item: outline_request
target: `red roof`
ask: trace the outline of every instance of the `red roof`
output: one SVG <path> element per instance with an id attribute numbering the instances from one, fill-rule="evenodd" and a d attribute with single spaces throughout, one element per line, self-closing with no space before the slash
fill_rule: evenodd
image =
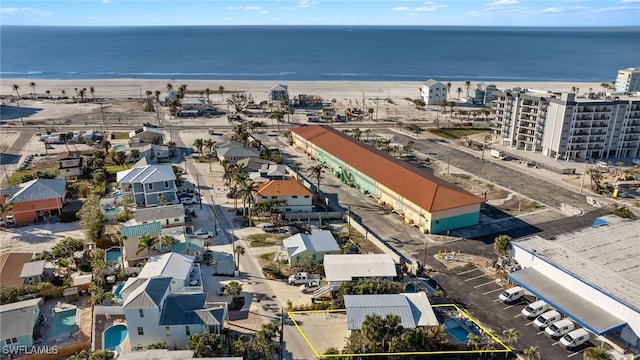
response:
<path id="1" fill-rule="evenodd" d="M 330 127 L 313 125 L 291 129 L 292 132 L 330 153 L 338 159 L 398 194 L 411 202 L 432 213 L 439 211 L 483 203 L 484 200 L 460 188 L 406 162 L 398 160 L 362 142 L 356 140 Z"/>
<path id="2" fill-rule="evenodd" d="M 309 196 L 313 193 L 305 187 L 296 180 L 272 180 L 268 182 L 261 185 L 256 189 L 256 193 L 261 196 L 265 197 L 270 196 Z"/>

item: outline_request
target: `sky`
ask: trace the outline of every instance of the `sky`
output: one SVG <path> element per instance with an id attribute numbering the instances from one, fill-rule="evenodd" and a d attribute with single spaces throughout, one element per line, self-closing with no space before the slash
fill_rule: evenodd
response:
<path id="1" fill-rule="evenodd" d="M 472 26 L 640 26 L 640 0 L 438 0 L 434 1 L 400 0 L 240 0 L 233 1 L 215 0 L 70 0 L 66 1 L 44 0 L 1 0 L 0 5 L 0 24 L 9 25 L 96 26 L 221 25 L 407 25 Z"/>

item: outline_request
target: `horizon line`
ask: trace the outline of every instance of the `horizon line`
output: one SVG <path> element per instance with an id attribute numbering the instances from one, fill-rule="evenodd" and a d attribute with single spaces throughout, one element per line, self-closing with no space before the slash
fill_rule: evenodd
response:
<path id="1" fill-rule="evenodd" d="M 14 24 L 2 24 L 0 27 L 92 27 L 96 28 L 121 27 L 341 27 L 345 28 L 354 27 L 402 27 L 406 28 L 413 27 L 432 27 L 445 28 L 449 27 L 468 28 L 561 28 L 565 29 L 572 28 L 640 28 L 640 24 L 632 25 L 555 25 L 551 26 L 545 25 L 435 25 L 413 24 L 408 25 L 402 24 L 386 24 L 382 25 L 378 24 L 354 24 L 350 25 L 318 24 L 222 24 L 192 24 L 186 25 L 182 24 L 170 25 L 152 25 L 148 24 L 142 25 L 129 24 L 115 25 L 82 25 L 74 24 L 69 25 L 53 24 L 34 25 Z"/>

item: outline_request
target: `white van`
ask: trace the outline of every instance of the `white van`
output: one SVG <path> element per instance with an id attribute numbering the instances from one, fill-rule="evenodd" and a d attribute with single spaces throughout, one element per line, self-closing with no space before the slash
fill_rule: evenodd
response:
<path id="1" fill-rule="evenodd" d="M 548 305 L 545 301 L 541 300 L 539 300 L 530 304 L 524 308 L 521 312 L 522 314 L 528 318 L 534 318 L 546 311 L 548 309 Z"/>
<path id="2" fill-rule="evenodd" d="M 561 315 L 558 311 L 554 310 L 549 310 L 536 318 L 533 323 L 538 329 L 543 330 L 551 324 L 555 322 L 560 320 L 562 316 Z"/>
<path id="3" fill-rule="evenodd" d="M 517 287 L 510 288 L 506 290 L 502 293 L 499 295 L 499 299 L 504 302 L 507 303 L 512 302 L 521 298 L 524 294 L 524 290 L 522 287 L 516 286 Z"/>
<path id="4" fill-rule="evenodd" d="M 568 349 L 574 348 L 583 344 L 589 340 L 589 335 L 587 331 L 583 328 L 579 328 L 570 332 L 560 339 L 560 344 L 564 347 Z"/>
<path id="5" fill-rule="evenodd" d="M 545 329 L 545 333 L 549 336 L 553 338 L 558 338 L 568 333 L 573 330 L 574 330 L 575 326 L 571 320 L 567 319 L 563 319 L 553 323 Z"/>

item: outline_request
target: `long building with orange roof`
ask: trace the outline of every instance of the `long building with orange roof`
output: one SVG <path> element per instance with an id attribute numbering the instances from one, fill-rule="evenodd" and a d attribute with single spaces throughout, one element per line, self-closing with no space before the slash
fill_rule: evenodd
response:
<path id="1" fill-rule="evenodd" d="M 325 164 L 333 173 L 364 194 L 374 197 L 380 204 L 390 207 L 404 218 L 405 222 L 415 226 L 425 233 L 441 233 L 451 230 L 478 224 L 481 205 L 484 200 L 462 189 L 408 163 L 396 159 L 366 144 L 327 126 L 304 126 L 291 129 L 292 139 L 295 146 L 314 158 L 319 163 Z"/>

